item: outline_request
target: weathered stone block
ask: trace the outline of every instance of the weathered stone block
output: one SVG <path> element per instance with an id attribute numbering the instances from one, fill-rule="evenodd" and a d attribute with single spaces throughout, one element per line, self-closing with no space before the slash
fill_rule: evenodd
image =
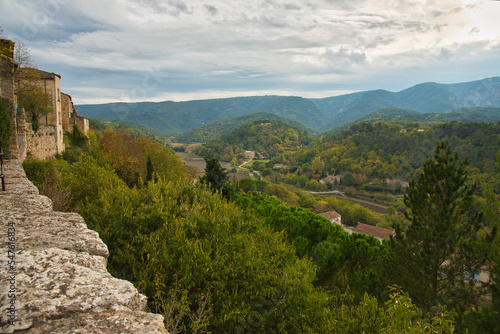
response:
<path id="1" fill-rule="evenodd" d="M 53 212 L 51 200 L 39 194 L 38 189 L 26 178 L 20 162 L 16 160 L 9 160 L 5 166 L 7 192 L 0 192 L 0 332 L 13 333 L 61 333 L 166 333 L 162 316 L 144 312 L 146 297 L 139 293 L 130 282 L 112 277 L 106 270 L 108 250 L 96 232 L 88 229 L 82 217 L 74 213 Z M 14 306 L 16 321 L 14 326 L 9 326 L 9 319 Z M 14 235 L 14 239 L 9 240 L 9 236 Z"/>

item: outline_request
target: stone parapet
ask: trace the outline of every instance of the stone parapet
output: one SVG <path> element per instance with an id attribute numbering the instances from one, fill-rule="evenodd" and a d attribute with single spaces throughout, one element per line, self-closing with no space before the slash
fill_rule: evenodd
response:
<path id="1" fill-rule="evenodd" d="M 0 192 L 0 333 L 110 333 L 168 333 L 163 326 L 163 316 L 144 312 L 146 297 L 140 294 L 130 282 L 112 277 L 106 270 L 108 250 L 96 232 L 88 229 L 82 217 L 74 213 L 53 212 L 51 199 L 39 194 L 38 190 L 26 177 L 19 160 L 8 160 L 5 167 L 6 181 L 6 192 Z M 8 325 L 11 317 L 15 316 L 15 326 Z"/>

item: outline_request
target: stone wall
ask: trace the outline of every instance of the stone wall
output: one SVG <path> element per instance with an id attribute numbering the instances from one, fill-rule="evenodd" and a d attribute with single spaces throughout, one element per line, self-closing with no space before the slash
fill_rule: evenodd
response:
<path id="1" fill-rule="evenodd" d="M 106 270 L 108 251 L 96 232 L 88 229 L 82 217 L 75 213 L 53 212 L 51 200 L 39 194 L 38 190 L 26 177 L 19 160 L 7 160 L 6 165 L 6 192 L 0 191 L 0 332 L 5 333 L 62 333 L 167 333 L 163 325 L 163 316 L 144 312 L 146 298 L 137 291 L 130 282 L 114 278 Z M 8 321 L 14 321 L 14 326 L 10 325 Z"/>
<path id="2" fill-rule="evenodd" d="M 48 125 L 41 125 L 36 133 L 31 129 L 31 123 L 26 123 L 26 139 L 27 143 L 26 148 L 27 156 L 43 160 L 48 159 L 53 159 L 55 154 L 57 153 L 56 136 L 55 134 L 56 130 L 55 126 Z"/>
<path id="3" fill-rule="evenodd" d="M 75 108 L 70 95 L 61 92 L 61 99 L 62 119 L 62 123 L 64 131 L 72 132 L 73 128 L 73 125 L 77 125 L 80 130 L 84 132 L 89 131 L 89 120 L 86 118 L 79 115 L 78 114 Z"/>
<path id="4" fill-rule="evenodd" d="M 4 99 L 7 102 L 12 125 L 12 131 L 10 141 L 10 147 L 5 149 L 8 157 L 19 157 L 19 152 L 16 143 L 17 134 L 16 133 L 17 126 L 16 121 L 16 115 L 14 107 L 16 102 L 16 97 L 14 93 L 15 88 L 14 81 L 14 75 L 19 65 L 13 60 L 14 47 L 15 43 L 12 41 L 4 39 L 0 39 L 0 98 Z"/>

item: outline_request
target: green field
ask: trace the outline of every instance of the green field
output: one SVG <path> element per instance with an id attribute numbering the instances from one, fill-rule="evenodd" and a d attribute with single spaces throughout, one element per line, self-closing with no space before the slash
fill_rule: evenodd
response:
<path id="1" fill-rule="evenodd" d="M 267 163 L 271 160 L 268 159 L 266 160 L 254 160 L 241 166 L 241 167 L 248 168 L 253 167 L 254 163 Z"/>

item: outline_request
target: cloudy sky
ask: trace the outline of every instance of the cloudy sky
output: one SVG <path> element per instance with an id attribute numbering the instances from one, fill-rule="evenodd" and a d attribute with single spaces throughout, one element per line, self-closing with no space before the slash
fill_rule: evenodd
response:
<path id="1" fill-rule="evenodd" d="M 476 80 L 500 75 L 500 1 L 442 0 L 193 0 L 0 0 L 0 25 L 8 38 L 21 41 L 31 49 L 32 56 L 39 68 L 62 75 L 62 90 L 71 95 L 76 104 L 121 101 L 177 101 L 235 96 L 262 95 L 296 95 L 306 97 L 325 97 L 362 90 L 379 89 L 399 91 L 422 82 L 452 83 Z"/>

